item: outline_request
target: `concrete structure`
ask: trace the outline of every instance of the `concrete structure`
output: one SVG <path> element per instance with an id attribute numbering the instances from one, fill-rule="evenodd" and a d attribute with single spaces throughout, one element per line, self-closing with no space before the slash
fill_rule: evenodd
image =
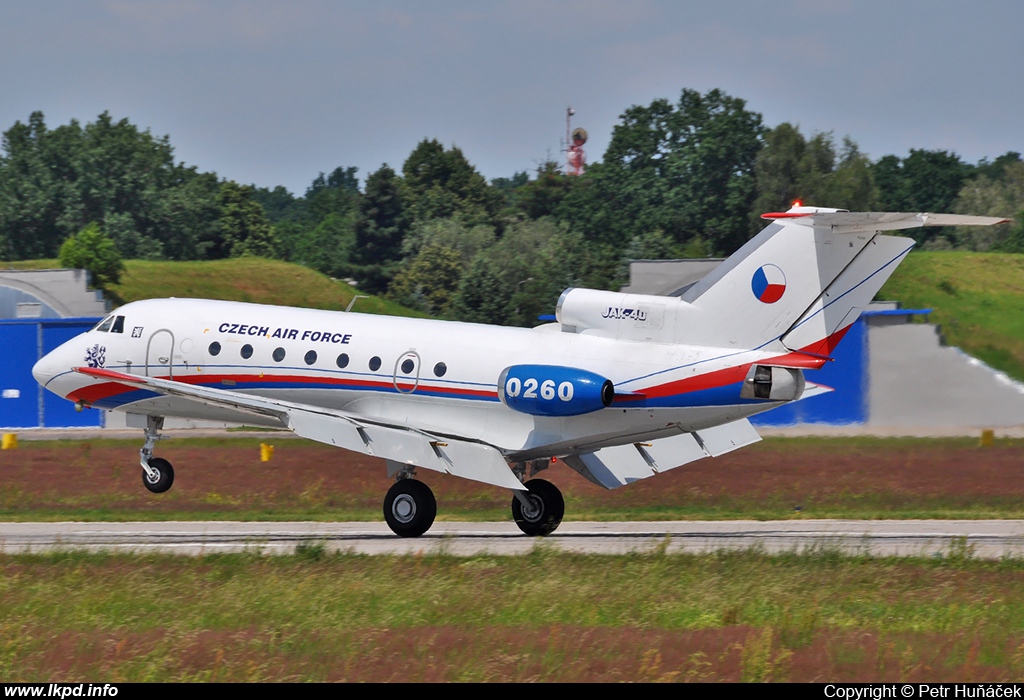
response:
<path id="1" fill-rule="evenodd" d="M 942 427 L 998 428 L 1024 425 L 1024 385 L 954 347 L 945 346 L 938 327 L 931 324 L 905 323 L 879 323 L 871 318 L 869 337 L 869 354 L 867 363 L 870 368 L 868 424 L 873 426 Z"/>
<path id="2" fill-rule="evenodd" d="M 707 258 L 705 259 L 671 260 L 638 260 L 630 261 L 630 283 L 620 290 L 626 293 L 665 296 L 680 296 L 685 290 L 705 276 L 722 262 L 722 258 Z"/>
<path id="3" fill-rule="evenodd" d="M 85 270 L 61 269 L 45 270 L 0 270 L 0 319 L 25 318 L 76 318 L 103 317 L 109 308 L 101 292 L 88 290 L 89 275 Z"/>

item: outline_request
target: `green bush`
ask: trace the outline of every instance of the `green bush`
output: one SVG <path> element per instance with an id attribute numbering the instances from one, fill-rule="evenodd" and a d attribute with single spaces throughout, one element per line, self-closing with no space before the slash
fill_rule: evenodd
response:
<path id="1" fill-rule="evenodd" d="M 95 222 L 89 224 L 77 234 L 68 238 L 62 245 L 59 254 L 60 264 L 65 267 L 86 269 L 90 274 L 93 288 L 108 289 L 110 285 L 119 283 L 121 274 L 125 269 L 119 253 L 113 241 L 105 235 Z"/>

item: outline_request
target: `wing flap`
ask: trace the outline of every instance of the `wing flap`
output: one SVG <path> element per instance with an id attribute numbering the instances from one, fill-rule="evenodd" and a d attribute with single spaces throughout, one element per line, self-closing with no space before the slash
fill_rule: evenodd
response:
<path id="1" fill-rule="evenodd" d="M 718 456 L 761 439 L 747 419 L 691 433 L 686 433 L 645 443 L 636 443 L 605 448 L 592 452 L 563 457 L 565 463 L 590 481 L 607 489 L 617 488 L 684 465 L 709 456 Z"/>
<path id="2" fill-rule="evenodd" d="M 740 448 L 761 440 L 760 436 L 747 418 L 733 422 L 697 431 L 695 434 L 702 446 L 713 458 Z"/>
<path id="3" fill-rule="evenodd" d="M 515 476 L 498 450 L 486 444 L 446 439 L 436 443 L 434 447 L 447 472 L 457 476 L 516 490 L 526 490 L 524 485 Z"/>
<path id="4" fill-rule="evenodd" d="M 134 387 L 143 387 L 161 394 L 185 398 L 209 405 L 229 408 L 257 415 L 275 417 L 286 427 L 301 437 L 404 464 L 428 469 L 494 485 L 519 490 L 526 489 L 515 476 L 499 451 L 489 445 L 433 435 L 404 426 L 392 426 L 351 413 L 174 381 L 126 374 L 105 369 L 75 368 L 80 373 Z"/>

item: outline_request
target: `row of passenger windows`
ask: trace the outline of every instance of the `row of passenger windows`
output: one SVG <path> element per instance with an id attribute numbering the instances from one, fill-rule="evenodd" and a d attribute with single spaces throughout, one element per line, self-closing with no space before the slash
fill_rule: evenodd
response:
<path id="1" fill-rule="evenodd" d="M 335 362 L 338 368 L 344 369 L 350 364 L 349 354 L 341 353 L 337 357 Z M 410 357 L 402 362 L 400 369 L 405 374 L 411 374 L 415 368 L 415 363 Z M 433 372 L 435 376 L 442 377 L 447 373 L 447 365 L 443 362 L 439 362 L 434 365 Z M 309 350 L 303 357 L 305 364 L 310 365 L 315 364 L 318 358 L 317 351 Z M 375 372 L 379 370 L 382 364 L 380 356 L 374 356 L 369 359 L 368 364 L 369 369 Z M 249 344 L 244 344 L 239 352 L 243 359 L 250 359 L 254 352 L 253 346 Z M 275 362 L 282 362 L 287 354 L 284 348 L 278 347 L 272 352 L 272 357 Z M 219 342 L 213 341 L 208 348 L 210 356 L 218 356 L 223 348 Z"/>

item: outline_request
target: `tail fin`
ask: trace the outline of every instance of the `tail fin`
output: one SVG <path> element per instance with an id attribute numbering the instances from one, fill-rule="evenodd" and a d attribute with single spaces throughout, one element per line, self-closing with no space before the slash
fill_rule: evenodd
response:
<path id="1" fill-rule="evenodd" d="M 695 344 L 755 349 L 780 338 L 788 348 L 827 354 L 838 340 L 838 334 L 852 323 L 914 244 L 910 239 L 879 235 L 880 231 L 935 225 L 990 225 L 1006 221 L 992 217 L 889 213 L 859 213 L 798 206 L 787 212 L 763 215 L 775 220 L 714 271 L 684 293 L 682 300 L 689 303 L 685 329 L 677 327 L 678 340 Z"/>

